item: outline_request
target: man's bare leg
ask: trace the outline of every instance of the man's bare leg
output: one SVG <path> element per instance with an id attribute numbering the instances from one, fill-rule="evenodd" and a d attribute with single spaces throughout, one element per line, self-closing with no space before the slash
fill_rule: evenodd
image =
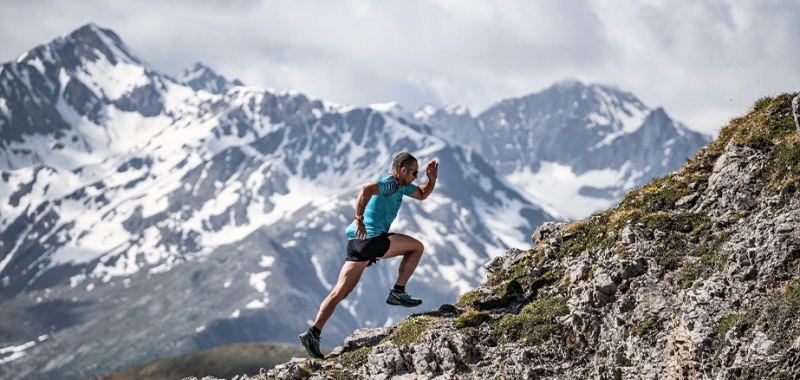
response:
<path id="1" fill-rule="evenodd" d="M 403 256 L 399 269 L 398 277 L 396 285 L 404 287 L 415 270 L 422 256 L 424 248 L 423 244 L 418 240 L 407 235 L 399 234 L 394 234 L 389 236 L 390 242 L 390 248 L 382 258 L 387 258 L 399 256 Z"/>
<path id="2" fill-rule="evenodd" d="M 338 278 L 337 283 L 330 293 L 321 304 L 313 326 L 321 330 L 332 314 L 339 303 L 346 298 L 349 293 L 353 290 L 359 281 L 362 274 L 369 262 L 365 261 L 359 262 L 345 261 Z"/>

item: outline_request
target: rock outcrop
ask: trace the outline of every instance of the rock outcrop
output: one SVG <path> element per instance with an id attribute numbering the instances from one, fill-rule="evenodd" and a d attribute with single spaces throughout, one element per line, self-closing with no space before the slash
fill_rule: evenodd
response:
<path id="1" fill-rule="evenodd" d="M 394 379 L 681 379 L 800 378 L 800 199 L 800 137 L 793 123 L 792 94 L 759 100 L 748 115 L 732 120 L 716 140 L 704 148 L 681 169 L 630 192 L 618 206 L 580 221 L 542 224 L 533 234 L 534 249 L 513 249 L 488 263 L 489 279 L 454 303 L 410 317 L 393 328 L 359 330 L 325 360 L 297 359 L 256 375 L 258 379 L 332 379 L 345 378 Z"/>

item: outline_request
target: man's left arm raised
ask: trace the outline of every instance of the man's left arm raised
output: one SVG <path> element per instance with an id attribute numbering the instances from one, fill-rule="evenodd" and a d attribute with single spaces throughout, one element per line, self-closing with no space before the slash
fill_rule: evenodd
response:
<path id="1" fill-rule="evenodd" d="M 438 162 L 434 160 L 426 165 L 425 172 L 427 177 L 427 181 L 425 184 L 418 186 L 416 191 L 410 195 L 413 198 L 420 200 L 424 200 L 431 194 L 435 187 L 438 176 Z"/>

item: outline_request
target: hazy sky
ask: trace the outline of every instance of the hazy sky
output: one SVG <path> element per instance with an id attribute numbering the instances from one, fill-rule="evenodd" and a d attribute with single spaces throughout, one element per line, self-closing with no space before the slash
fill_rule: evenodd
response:
<path id="1" fill-rule="evenodd" d="M 99 0 L 0 0 L 0 62 L 9 62 L 31 48 L 92 22 L 115 31 L 139 57 L 170 76 L 199 60 L 230 79 L 238 78 L 248 85 L 285 90 L 294 89 L 315 98 L 356 105 L 396 101 L 411 112 L 426 104 L 464 104 L 476 115 L 499 100 L 534 93 L 564 79 L 612 85 L 633 93 L 650 107 L 662 106 L 671 116 L 693 128 L 713 135 L 733 117 L 743 114 L 760 97 L 800 91 L 800 0 L 427 0 L 291 0 L 121 1 Z"/>

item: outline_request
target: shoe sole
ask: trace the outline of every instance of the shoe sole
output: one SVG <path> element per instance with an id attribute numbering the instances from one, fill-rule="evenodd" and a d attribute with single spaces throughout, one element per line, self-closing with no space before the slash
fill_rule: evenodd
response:
<path id="1" fill-rule="evenodd" d="M 422 304 L 421 302 L 417 304 L 406 304 L 399 302 L 395 302 L 387 300 L 386 303 L 393 306 L 400 306 L 409 308 L 418 306 Z"/>

